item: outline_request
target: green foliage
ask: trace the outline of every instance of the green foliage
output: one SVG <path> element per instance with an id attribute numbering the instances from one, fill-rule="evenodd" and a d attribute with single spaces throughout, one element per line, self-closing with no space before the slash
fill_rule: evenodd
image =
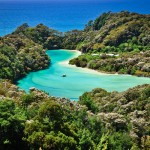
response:
<path id="1" fill-rule="evenodd" d="M 98 106 L 95 104 L 94 103 L 89 94 L 89 92 L 88 94 L 87 92 L 83 94 L 79 99 L 79 104 L 86 105 L 88 109 L 95 113 L 98 111 Z"/>
<path id="2" fill-rule="evenodd" d="M 79 144 L 82 150 L 83 149 L 89 149 L 89 150 L 94 148 L 94 143 L 91 138 L 91 134 L 90 136 L 91 132 L 90 134 L 89 130 L 83 129 L 83 130 L 79 132 L 79 136 L 82 136 L 78 138 L 80 138 Z"/>
<path id="3" fill-rule="evenodd" d="M 0 149 L 12 150 L 21 149 L 29 149 L 33 150 L 42 149 L 47 150 L 52 149 L 63 150 L 67 150 L 71 149 L 76 150 L 106 150 L 147 149 L 149 148 L 149 139 L 150 130 L 149 126 L 150 104 L 150 89 L 149 85 L 138 86 L 121 93 L 115 92 L 110 93 L 102 89 L 98 88 L 84 94 L 80 97 L 79 102 L 71 102 L 65 99 L 60 99 L 49 97 L 44 93 L 40 91 L 33 91 L 28 94 L 20 91 L 15 87 L 6 81 L 0 80 Z M 88 23 L 83 31 L 73 30 L 63 34 L 55 30 L 50 29 L 42 24 L 38 25 L 34 28 L 24 24 L 11 34 L 4 37 L 0 38 L 0 78 L 9 79 L 14 82 L 28 73 L 28 72 L 43 69 L 48 67 L 50 60 L 43 49 L 51 49 L 64 48 L 81 50 L 84 54 L 70 61 L 70 64 L 75 64 L 79 67 L 87 67 L 101 71 L 133 74 L 140 76 L 149 76 L 149 59 L 150 55 L 148 50 L 150 47 L 150 34 L 149 21 L 150 19 L 148 15 L 143 15 L 123 11 L 119 13 L 104 13 L 94 21 Z M 113 51 L 113 57 L 106 54 Z"/>
<path id="4" fill-rule="evenodd" d="M 123 11 L 118 13 L 107 12 L 109 13 L 104 13 L 97 18 L 93 21 L 89 21 L 84 30 L 82 31 L 73 30 L 73 31 L 66 33 L 66 34 L 63 39 L 63 43 L 64 47 L 66 47 L 70 49 L 78 49 L 85 53 L 90 52 L 96 50 L 96 51 L 107 52 L 127 52 L 134 51 L 149 50 L 150 46 L 149 44 L 150 38 L 149 39 L 150 28 L 149 23 L 150 17 L 147 15 L 143 15 L 135 13 L 131 13 L 126 11 Z"/>
<path id="5" fill-rule="evenodd" d="M 29 48 L 28 45 L 30 40 L 26 39 L 27 38 L 21 39 L 18 34 L 13 37 L 9 36 L 5 39 L 4 37 L 3 43 L 4 45 L 0 47 L 0 78 L 9 79 L 14 82 L 18 79 L 26 75 L 29 71 L 33 71 L 41 69 L 48 67 L 50 61 L 48 57 L 45 53 L 41 48 L 34 46 L 37 44 L 31 44 Z M 20 42 L 26 42 L 26 44 L 20 45 L 18 40 L 20 40 Z M 11 46 L 8 44 L 11 43 Z M 17 40 L 15 41 L 12 40 Z"/>
<path id="6" fill-rule="evenodd" d="M 122 64 L 115 63 L 115 60 L 107 60 L 108 63 L 102 62 L 102 64 L 98 57 L 91 57 L 89 54 L 102 52 L 104 53 L 113 52 L 117 53 L 124 52 L 136 52 L 145 51 L 149 50 L 150 46 L 150 35 L 149 37 L 150 30 L 149 23 L 148 23 L 150 19 L 148 15 L 144 15 L 123 11 L 119 13 L 111 13 L 113 12 L 104 13 L 94 21 L 89 21 L 85 29 L 80 31 L 76 30 L 69 31 L 63 34 L 61 32 L 51 29 L 44 25 L 40 24 L 35 27 L 29 27 L 27 23 L 24 24 L 17 28 L 17 30 L 11 34 L 1 38 L 0 41 L 0 78 L 9 79 L 15 82 L 18 79 L 24 76 L 29 72 L 47 68 L 50 64 L 50 60 L 43 49 L 58 49 L 62 48 L 71 49 L 78 49 L 85 53 L 90 52 L 88 54 L 80 57 L 69 62 L 72 64 L 75 64 L 79 67 L 90 67 L 90 68 L 108 72 L 113 72 L 126 73 L 141 76 L 149 76 L 148 67 L 144 68 L 130 64 L 130 67 Z M 91 60 L 96 60 L 96 63 Z"/>
<path id="7" fill-rule="evenodd" d="M 0 148 L 3 149 L 13 150 L 20 149 L 33 149 L 31 150 L 42 149 L 48 150 L 50 149 L 67 150 L 71 149 L 76 150 L 106 150 L 139 149 L 142 147 L 147 148 L 149 145 L 149 137 L 145 138 L 145 135 L 149 135 L 150 131 L 147 123 L 149 114 L 149 94 L 150 89 L 149 85 L 139 86 L 121 93 L 115 92 L 110 93 L 100 88 L 95 89 L 90 92 L 84 93 L 80 98 L 79 102 L 72 102 L 66 99 L 60 99 L 49 97 L 44 92 L 37 90 L 33 90 L 28 94 L 20 91 L 13 85 L 8 82 L 9 81 L 0 80 L 0 87 L 4 87 L 1 93 L 3 99 L 0 98 Z M 9 89 L 13 88 L 16 95 L 15 97 L 9 94 Z M 133 132 L 136 138 L 132 137 Z"/>
<path id="8" fill-rule="evenodd" d="M 62 119 L 63 114 L 63 110 L 61 109 L 60 105 L 59 105 L 55 102 L 48 102 L 50 101 L 46 102 L 45 101 L 44 105 L 41 106 L 39 110 L 39 116 L 42 120 L 43 119 L 47 118 L 49 121 L 49 122 L 53 122 L 54 125 L 55 123 L 56 128 L 60 128 L 58 127 L 61 126 L 62 121 L 63 117 Z"/>
<path id="9" fill-rule="evenodd" d="M 106 53 L 108 54 L 102 53 L 95 56 L 89 53 L 85 54 L 71 60 L 70 59 L 70 64 L 74 64 L 78 67 L 88 67 L 88 68 L 100 71 L 116 73 L 117 72 L 120 74 L 128 74 L 140 76 L 145 76 L 149 77 L 150 76 L 149 69 L 149 64 L 147 60 L 149 59 L 148 52 L 149 54 L 149 50 L 146 51 L 141 53 L 140 53 L 136 51 L 125 53 Z M 121 45 L 124 46 L 124 44 Z M 82 65 L 83 64 L 85 65 Z"/>
<path id="10" fill-rule="evenodd" d="M 20 116 L 20 112 L 16 111 L 15 103 L 11 100 L 7 100 L 1 100 L 0 103 L 0 145 L 1 149 L 13 149 L 11 150 L 19 149 L 21 146 L 23 150 L 26 143 L 22 141 L 22 138 L 24 134 L 23 131 L 24 127 L 24 123 L 26 118 L 23 114 L 21 115 Z"/>
<path id="11" fill-rule="evenodd" d="M 29 93 L 31 94 L 25 94 L 21 96 L 22 105 L 25 107 L 26 107 L 30 104 L 35 101 L 35 97 L 33 93 Z"/>
<path id="12" fill-rule="evenodd" d="M 108 143 L 108 139 L 109 137 L 108 132 L 107 134 L 103 134 L 98 145 L 96 146 L 95 150 L 107 150 L 108 146 L 107 147 Z"/>
<path id="13" fill-rule="evenodd" d="M 108 149 L 111 150 L 115 150 L 113 149 L 118 150 L 124 150 L 131 149 L 132 145 L 132 143 L 131 139 L 127 133 L 122 133 L 116 132 L 112 134 L 110 134 L 112 135 L 108 137 Z"/>
<path id="14" fill-rule="evenodd" d="M 105 25 L 106 21 L 111 13 L 112 12 L 107 12 L 109 13 L 104 13 L 99 17 L 95 20 L 92 26 L 93 26 L 94 30 L 98 30 L 103 26 Z"/>
<path id="15" fill-rule="evenodd" d="M 59 134 L 53 133 L 55 132 L 50 132 L 50 134 L 46 135 L 45 140 L 45 142 L 43 146 L 44 149 L 55 149 L 62 150 L 62 149 L 66 150 L 73 149 L 73 150 L 77 149 L 76 144 L 77 144 L 75 140 L 71 137 L 69 137 L 64 134 L 60 132 L 57 133 Z"/>

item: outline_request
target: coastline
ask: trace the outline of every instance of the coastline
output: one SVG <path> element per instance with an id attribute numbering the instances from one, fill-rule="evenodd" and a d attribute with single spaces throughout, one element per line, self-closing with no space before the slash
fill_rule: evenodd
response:
<path id="1" fill-rule="evenodd" d="M 82 72 L 87 73 L 98 75 L 105 75 L 109 76 L 114 75 L 120 75 L 129 76 L 133 76 L 143 78 L 141 77 L 148 78 L 150 77 L 144 76 L 140 76 L 128 74 L 120 74 L 116 72 L 111 72 L 113 73 L 109 72 L 105 72 L 91 69 L 86 67 L 87 68 L 78 67 L 75 65 L 68 64 L 70 63 L 68 62 L 72 59 L 77 57 L 82 54 L 79 50 L 73 50 L 65 49 L 61 49 L 67 51 L 72 51 L 77 53 L 71 58 L 67 60 L 59 62 L 59 64 L 64 66 L 77 69 L 77 70 Z"/>
<path id="2" fill-rule="evenodd" d="M 74 68 L 78 69 L 80 72 L 81 68 L 83 72 L 97 75 L 120 75 L 117 73 L 112 74 L 114 73 L 111 74 L 111 73 L 100 72 L 96 70 L 94 70 L 87 68 L 78 67 L 75 65 L 73 65 L 69 64 L 70 59 L 67 60 L 59 62 L 60 65 L 72 68 Z M 73 58 L 77 57 L 82 54 L 79 50 L 71 50 L 63 49 L 63 50 L 76 52 L 76 53 Z"/>

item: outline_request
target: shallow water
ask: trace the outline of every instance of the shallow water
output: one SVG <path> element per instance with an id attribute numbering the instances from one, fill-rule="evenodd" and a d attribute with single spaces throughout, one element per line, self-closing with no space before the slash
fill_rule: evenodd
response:
<path id="1" fill-rule="evenodd" d="M 142 84 L 150 84 L 150 78 L 138 77 L 127 75 L 113 75 L 103 74 L 88 70 L 88 69 L 79 68 L 69 65 L 64 65 L 62 62 L 77 56 L 77 52 L 73 51 L 63 50 L 50 50 L 46 53 L 51 57 L 51 61 L 52 61 L 51 65 L 48 69 L 30 73 L 24 78 L 18 81 L 18 86 L 28 92 L 30 87 L 35 87 L 39 89 L 43 90 L 49 93 L 50 95 L 60 97 L 65 97 L 69 98 L 73 100 L 77 100 L 79 96 L 83 94 L 84 92 L 92 90 L 94 88 L 100 87 L 105 89 L 108 91 L 123 91 L 131 87 Z M 64 74 L 66 74 L 66 77 L 60 77 Z"/>

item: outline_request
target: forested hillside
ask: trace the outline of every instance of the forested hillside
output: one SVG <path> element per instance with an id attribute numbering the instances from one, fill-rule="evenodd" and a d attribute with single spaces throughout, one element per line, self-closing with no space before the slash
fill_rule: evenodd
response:
<path id="1" fill-rule="evenodd" d="M 42 24 L 40 24 L 35 27 L 31 27 L 26 24 L 21 25 L 13 33 L 0 38 L 0 150 L 71 150 L 129 150 L 150 150 L 150 85 L 141 85 L 127 90 L 123 92 L 108 92 L 100 88 L 94 89 L 90 92 L 87 92 L 80 96 L 78 103 L 65 98 L 57 98 L 48 95 L 44 92 L 31 87 L 29 94 L 19 90 L 17 86 L 12 84 L 9 80 L 13 82 L 29 73 L 29 72 L 47 68 L 50 64 L 50 59 L 46 54 L 46 50 L 63 48 L 72 49 L 78 49 L 84 53 L 80 56 L 70 61 L 71 64 L 75 64 L 79 67 L 86 67 L 100 71 L 116 73 L 115 72 L 150 77 L 150 15 L 144 15 L 123 11 L 119 13 L 108 12 L 103 14 L 94 21 L 89 21 L 84 30 L 79 31 L 75 30 L 62 33 L 49 28 Z"/>
<path id="2" fill-rule="evenodd" d="M 117 73 L 122 74 L 129 74 L 133 75 L 140 76 L 150 77 L 150 50 L 148 50 L 144 52 L 132 52 L 128 53 L 110 54 L 105 53 L 97 54 L 93 54 L 89 53 L 82 55 L 77 58 L 70 60 L 70 64 L 74 64 L 78 67 L 87 67 L 91 69 L 97 70 L 101 72 Z"/>
<path id="3" fill-rule="evenodd" d="M 42 24 L 40 24 L 35 27 L 31 27 L 26 23 L 17 28 L 13 33 L 0 38 L 0 78 L 11 79 L 9 80 L 15 81 L 21 77 L 25 75 L 30 71 L 35 71 L 41 69 L 47 68 L 50 64 L 50 60 L 46 54 L 44 50 L 51 49 L 58 49 L 62 48 L 69 49 L 76 49 L 80 50 L 84 53 L 88 53 L 71 62 L 71 64 L 76 64 L 77 66 L 86 67 L 102 71 L 111 72 L 115 72 L 131 74 L 142 76 L 149 76 L 150 65 L 149 52 L 147 52 L 141 55 L 139 53 L 140 51 L 144 52 L 150 49 L 150 15 L 144 15 L 122 11 L 123 12 L 118 13 L 114 13 L 110 12 L 103 14 L 94 21 L 89 21 L 84 30 L 79 31 L 75 30 L 64 33 L 51 29 Z M 114 58 L 108 58 L 103 55 L 100 57 L 95 57 L 87 56 L 93 54 L 110 53 L 110 52 L 115 54 L 126 53 L 126 55 L 122 54 L 118 57 Z M 130 58 L 129 63 L 123 63 Z M 115 64 L 115 66 L 111 66 L 110 62 Z M 134 57 L 133 55 L 129 52 L 134 52 Z"/>
<path id="4" fill-rule="evenodd" d="M 43 92 L 32 88 L 28 94 L 20 90 L 14 85 L 5 80 L 1 80 L 0 84 L 0 148 L 3 150 L 15 150 L 20 149 L 24 150 L 29 149 L 38 150 L 36 149 L 51 150 L 49 149 L 58 150 L 72 149 L 85 150 L 125 150 L 129 149 L 136 150 L 142 150 L 140 149 L 148 150 L 150 145 L 150 124 L 149 120 L 150 114 L 149 110 L 150 98 L 150 86 L 148 85 L 138 86 L 121 93 L 115 92 L 110 93 L 102 89 L 95 89 L 82 95 L 78 103 L 67 99 L 57 98 L 49 96 Z"/>
<path id="5" fill-rule="evenodd" d="M 82 51 L 83 52 L 95 51 L 108 52 L 125 52 L 146 50 L 150 48 L 150 43 L 149 45 L 150 39 L 150 15 L 144 15 L 123 11 L 118 13 L 107 12 L 109 13 L 104 13 L 99 17 L 93 21 L 89 21 L 89 23 L 88 23 L 83 31 L 78 31 L 76 30 L 66 33 L 64 44 L 68 46 L 68 48 L 73 49 L 78 49 Z"/>
<path id="6" fill-rule="evenodd" d="M 67 34 L 64 41 L 67 46 L 72 48 L 81 50 L 83 53 L 83 55 L 77 58 L 70 61 L 70 64 L 74 64 L 79 67 L 86 67 L 100 71 L 115 73 L 118 72 L 118 73 L 135 75 L 140 76 L 150 76 L 150 58 L 149 54 L 150 46 L 150 15 L 141 15 L 136 13 L 132 13 L 123 11 L 124 12 L 116 13 L 109 12 L 103 14 L 94 21 L 90 21 L 86 26 L 85 31 L 73 31 Z"/>
<path id="7" fill-rule="evenodd" d="M 0 38 L 0 78 L 9 79 L 13 81 L 15 81 L 20 78 L 24 76 L 29 72 L 47 68 L 48 67 L 50 63 L 50 59 L 49 58 L 46 54 L 44 48 L 43 50 L 43 46 L 38 43 L 34 42 L 31 38 L 29 38 L 20 32 L 17 33 L 17 30 L 15 34 L 13 33 Z"/>

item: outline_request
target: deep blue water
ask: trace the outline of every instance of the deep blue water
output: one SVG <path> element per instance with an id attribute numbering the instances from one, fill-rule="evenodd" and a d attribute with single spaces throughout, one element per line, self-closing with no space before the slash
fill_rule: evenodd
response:
<path id="1" fill-rule="evenodd" d="M 38 0 L 38 2 L 26 0 L 26 1 L 20 0 L 20 2 L 16 2 L 13 0 L 9 0 L 10 2 L 6 0 L 0 0 L 0 36 L 10 33 L 17 27 L 22 24 L 26 22 L 30 25 L 33 26 L 38 25 L 36 24 L 42 23 L 48 26 L 56 29 L 62 31 L 66 31 L 74 29 L 83 29 L 85 24 L 89 21 L 89 20 L 94 19 L 104 12 L 113 11 L 113 12 L 117 12 L 122 10 L 126 10 L 145 14 L 149 14 L 150 12 L 150 0 L 66 0 L 68 1 L 61 0 L 57 0 L 53 1 L 49 0 L 44 1 L 42 0 Z"/>

